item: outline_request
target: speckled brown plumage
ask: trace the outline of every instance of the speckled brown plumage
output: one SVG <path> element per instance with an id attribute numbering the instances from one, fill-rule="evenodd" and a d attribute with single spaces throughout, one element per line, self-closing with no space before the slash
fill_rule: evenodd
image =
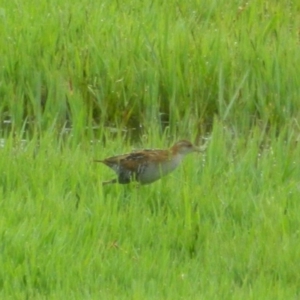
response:
<path id="1" fill-rule="evenodd" d="M 103 160 L 95 160 L 96 162 L 100 162 L 106 165 L 115 171 L 118 177 L 118 178 L 108 181 L 102 183 L 104 184 L 115 183 L 126 184 L 132 181 L 136 181 L 142 184 L 149 184 L 172 172 L 180 163 L 186 154 L 193 152 L 199 152 L 200 149 L 187 140 L 181 140 L 170 148 L 165 150 L 155 149 L 146 149 L 132 152 L 132 153 L 109 157 Z"/>

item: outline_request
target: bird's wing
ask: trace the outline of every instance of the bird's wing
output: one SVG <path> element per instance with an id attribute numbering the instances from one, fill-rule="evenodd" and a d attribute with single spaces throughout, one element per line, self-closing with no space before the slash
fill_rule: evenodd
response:
<path id="1" fill-rule="evenodd" d="M 171 153 L 167 150 L 149 150 L 145 149 L 147 150 L 138 151 L 127 154 L 111 157 L 105 159 L 101 161 L 99 161 L 114 169 L 113 165 L 114 166 L 118 165 L 128 170 L 132 171 L 136 171 L 141 164 L 148 164 L 149 162 L 156 163 L 160 163 L 169 159 Z"/>

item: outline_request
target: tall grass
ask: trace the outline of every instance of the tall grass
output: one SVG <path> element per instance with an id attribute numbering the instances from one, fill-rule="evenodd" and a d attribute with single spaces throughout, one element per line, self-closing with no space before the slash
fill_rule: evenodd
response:
<path id="1" fill-rule="evenodd" d="M 299 130 L 299 15 L 300 5 L 294 1 L 261 2 L 219 1 L 87 1 L 0 1 L 0 138 L 0 299 L 273 299 L 298 299 L 300 294 L 299 261 Z M 179 170 L 152 185 L 140 187 L 115 185 L 102 187 L 101 182 L 115 175 L 107 167 L 93 163 L 93 159 L 129 151 L 134 147 L 164 147 L 179 138 L 188 138 L 199 143 L 209 134 L 208 148 L 204 154 L 188 156 Z M 137 131 L 140 138 L 132 139 Z"/>
<path id="2" fill-rule="evenodd" d="M 258 120 L 280 127 L 293 117 L 298 117 L 299 75 L 296 67 L 299 60 L 299 6 L 293 1 L 282 1 L 274 3 L 225 1 L 186 1 L 166 2 L 150 1 L 104 1 L 100 3 L 88 1 L 75 2 L 67 1 L 33 1 L 29 3 L 5 2 L 1 5 L 1 25 L 0 52 L 2 69 L 0 90 L 2 118 L 10 118 L 19 129 L 22 125 L 26 116 L 32 127 L 48 128 L 54 118 L 61 127 L 68 120 L 75 126 L 109 125 L 127 127 L 149 126 L 156 122 L 163 130 L 165 121 L 173 130 L 181 119 L 180 126 L 185 127 L 190 119 L 200 132 L 211 127 L 211 120 L 214 115 L 247 130 Z"/>

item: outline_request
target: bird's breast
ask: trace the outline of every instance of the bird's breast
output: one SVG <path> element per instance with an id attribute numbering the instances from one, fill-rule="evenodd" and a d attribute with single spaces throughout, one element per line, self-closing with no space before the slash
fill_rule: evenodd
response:
<path id="1" fill-rule="evenodd" d="M 158 163 L 150 163 L 143 165 L 141 165 L 140 170 L 139 170 L 137 175 L 137 179 L 140 183 L 145 184 L 151 183 L 170 173 L 171 172 L 176 169 L 176 168 L 180 163 L 182 159 L 182 158 L 179 154 L 171 159 Z"/>

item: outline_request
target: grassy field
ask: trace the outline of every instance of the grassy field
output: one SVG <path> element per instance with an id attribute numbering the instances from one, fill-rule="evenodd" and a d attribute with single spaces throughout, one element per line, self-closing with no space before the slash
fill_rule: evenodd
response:
<path id="1" fill-rule="evenodd" d="M 1 184 L 0 196 L 1 200 L 0 229 L 1 242 L 0 273 L 0 299 L 7 299 L 142 299 L 298 299 L 300 292 L 300 277 L 297 262 L 300 258 L 299 237 L 299 175 L 298 161 L 300 153 L 295 134 L 288 130 L 278 136 L 274 134 L 265 139 L 259 128 L 253 130 L 247 138 L 233 136 L 231 132 L 216 122 L 206 154 L 188 156 L 184 164 L 171 175 L 151 185 L 141 187 L 116 185 L 101 187 L 101 181 L 113 177 L 112 171 L 102 165 L 91 163 L 93 157 L 101 158 L 118 151 L 111 146 L 103 149 L 98 145 L 83 143 L 73 147 L 71 142 L 62 147 L 49 136 L 42 138 L 38 143 L 34 139 L 23 145 L 9 138 L 5 147 L 0 150 Z"/>
<path id="2" fill-rule="evenodd" d="M 179 120 L 183 128 L 192 123 L 195 130 L 201 132 L 211 129 L 212 119 L 216 115 L 230 124 L 246 131 L 259 119 L 273 126 L 282 126 L 292 117 L 299 117 L 299 92 L 300 80 L 297 66 L 300 59 L 299 43 L 300 7 L 297 1 L 262 2 L 257 0 L 249 2 L 220 0 L 207 2 L 203 1 L 157 1 L 103 1 L 96 3 L 88 0 L 78 1 L 42 1 L 34 0 L 27 4 L 16 1 L 0 3 L 0 54 L 1 60 L 0 89 L 2 118 L 10 118 L 17 129 L 21 129 L 26 118 L 27 127 L 46 130 L 55 123 L 61 126 L 70 121 L 78 132 L 87 126 L 100 126 L 137 127 L 141 124 L 147 128 L 155 122 L 158 127 L 166 122 L 176 134 Z"/>
<path id="3" fill-rule="evenodd" d="M 299 49 L 300 5 L 295 1 L 157 1 L 48 1 L 0 1 L 0 238 L 0 299 L 278 299 L 300 299 L 300 279 L 298 262 L 300 258 L 300 229 L 299 108 L 300 82 L 299 69 L 300 53 Z M 92 161 L 141 147 L 166 147 L 182 137 L 199 143 L 209 142 L 205 153 L 189 155 L 178 170 L 154 184 L 142 187 L 115 185 L 102 187 L 101 182 L 115 176 L 111 170 Z"/>

